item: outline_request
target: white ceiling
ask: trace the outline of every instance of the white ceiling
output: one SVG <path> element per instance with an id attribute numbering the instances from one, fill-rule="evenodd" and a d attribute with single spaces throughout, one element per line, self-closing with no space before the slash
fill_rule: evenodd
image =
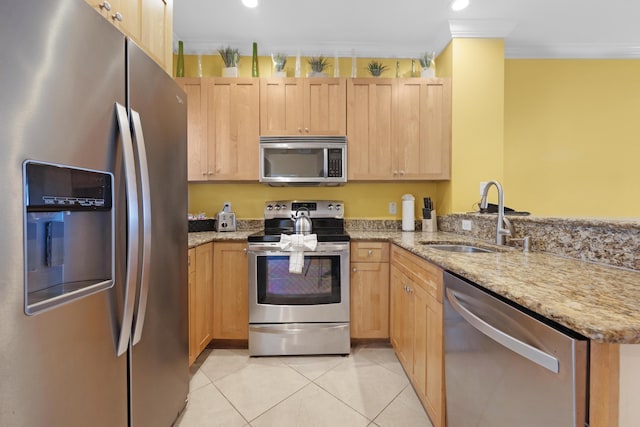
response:
<path id="1" fill-rule="evenodd" d="M 186 53 L 214 53 L 219 47 L 228 45 L 239 48 L 242 55 L 251 55 L 251 42 L 257 41 L 260 55 L 276 52 L 306 55 L 381 57 L 414 58 L 426 51 L 440 52 L 453 37 L 505 38 L 505 56 L 509 58 L 640 58 L 640 0 L 473 0 L 467 9 L 456 13 L 449 8 L 451 0 L 259 0 L 258 8 L 248 9 L 238 0 L 176 0 L 174 4 L 174 41 L 183 40 Z"/>

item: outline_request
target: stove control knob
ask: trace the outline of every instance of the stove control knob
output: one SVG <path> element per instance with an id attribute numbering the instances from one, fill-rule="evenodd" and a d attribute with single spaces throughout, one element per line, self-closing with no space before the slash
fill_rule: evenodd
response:
<path id="1" fill-rule="evenodd" d="M 276 204 L 275 207 L 276 211 L 279 211 L 281 208 L 279 204 Z"/>
<path id="2" fill-rule="evenodd" d="M 273 210 L 273 206 L 270 204 L 266 206 L 266 209 L 269 211 Z"/>
<path id="3" fill-rule="evenodd" d="M 328 210 L 333 210 L 333 206 L 334 208 L 333 204 L 329 204 L 327 207 Z"/>
<path id="4" fill-rule="evenodd" d="M 286 210 L 287 208 L 288 207 L 284 204 L 280 206 L 282 207 L 281 208 L 282 210 Z"/>
<path id="5" fill-rule="evenodd" d="M 335 207 L 336 210 L 339 211 L 341 210 L 341 205 L 337 204 Z"/>

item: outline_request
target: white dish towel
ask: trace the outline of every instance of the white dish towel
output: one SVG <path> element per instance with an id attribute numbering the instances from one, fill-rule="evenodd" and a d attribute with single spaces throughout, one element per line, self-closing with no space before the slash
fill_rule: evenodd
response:
<path id="1" fill-rule="evenodd" d="M 317 234 L 309 234 L 305 235 L 301 234 L 293 234 L 291 235 L 281 234 L 280 247 L 283 251 L 288 249 L 291 251 L 289 257 L 289 273 L 301 274 L 304 264 L 304 251 L 315 251 L 317 244 Z"/>

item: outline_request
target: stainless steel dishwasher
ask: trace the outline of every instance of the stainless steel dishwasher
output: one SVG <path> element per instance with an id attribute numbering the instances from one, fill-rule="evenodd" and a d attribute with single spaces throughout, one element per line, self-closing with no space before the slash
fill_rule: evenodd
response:
<path id="1" fill-rule="evenodd" d="M 445 273 L 444 327 L 447 427 L 553 427 L 586 426 L 588 419 L 588 339 L 550 322 L 502 300 L 477 286 L 449 273 Z"/>

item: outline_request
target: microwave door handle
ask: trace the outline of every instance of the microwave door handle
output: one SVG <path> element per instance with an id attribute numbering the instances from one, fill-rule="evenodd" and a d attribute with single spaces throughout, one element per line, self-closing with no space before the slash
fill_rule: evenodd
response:
<path id="1" fill-rule="evenodd" d="M 456 292 L 450 289 L 446 289 L 446 295 L 451 305 L 469 324 L 482 333 L 499 344 L 507 348 L 538 365 L 554 373 L 559 373 L 559 363 L 558 359 L 532 346 L 509 335 L 483 320 L 466 308 L 458 301 Z"/>
<path id="2" fill-rule="evenodd" d="M 131 109 L 131 117 L 133 126 L 134 140 L 137 158 L 141 189 L 143 241 L 142 242 L 142 260 L 140 286 L 133 333 L 132 345 L 136 345 L 141 339 L 144 323 L 148 297 L 150 268 L 151 238 L 151 212 L 150 189 L 149 176 L 144 137 L 139 113 Z"/>
<path id="3" fill-rule="evenodd" d="M 134 156 L 129 123 L 125 107 L 116 102 L 116 115 L 121 137 L 124 166 L 124 176 L 127 207 L 127 253 L 125 289 L 122 318 L 120 324 L 120 331 L 117 343 L 116 353 L 119 357 L 127 351 L 131 334 L 136 291 L 137 285 L 139 244 L 138 227 L 138 202 L 137 185 Z"/>
<path id="4" fill-rule="evenodd" d="M 323 150 L 324 155 L 324 159 L 323 161 L 324 165 L 323 170 L 323 177 L 326 178 L 328 177 L 329 157 L 329 150 L 326 146 Z"/>

